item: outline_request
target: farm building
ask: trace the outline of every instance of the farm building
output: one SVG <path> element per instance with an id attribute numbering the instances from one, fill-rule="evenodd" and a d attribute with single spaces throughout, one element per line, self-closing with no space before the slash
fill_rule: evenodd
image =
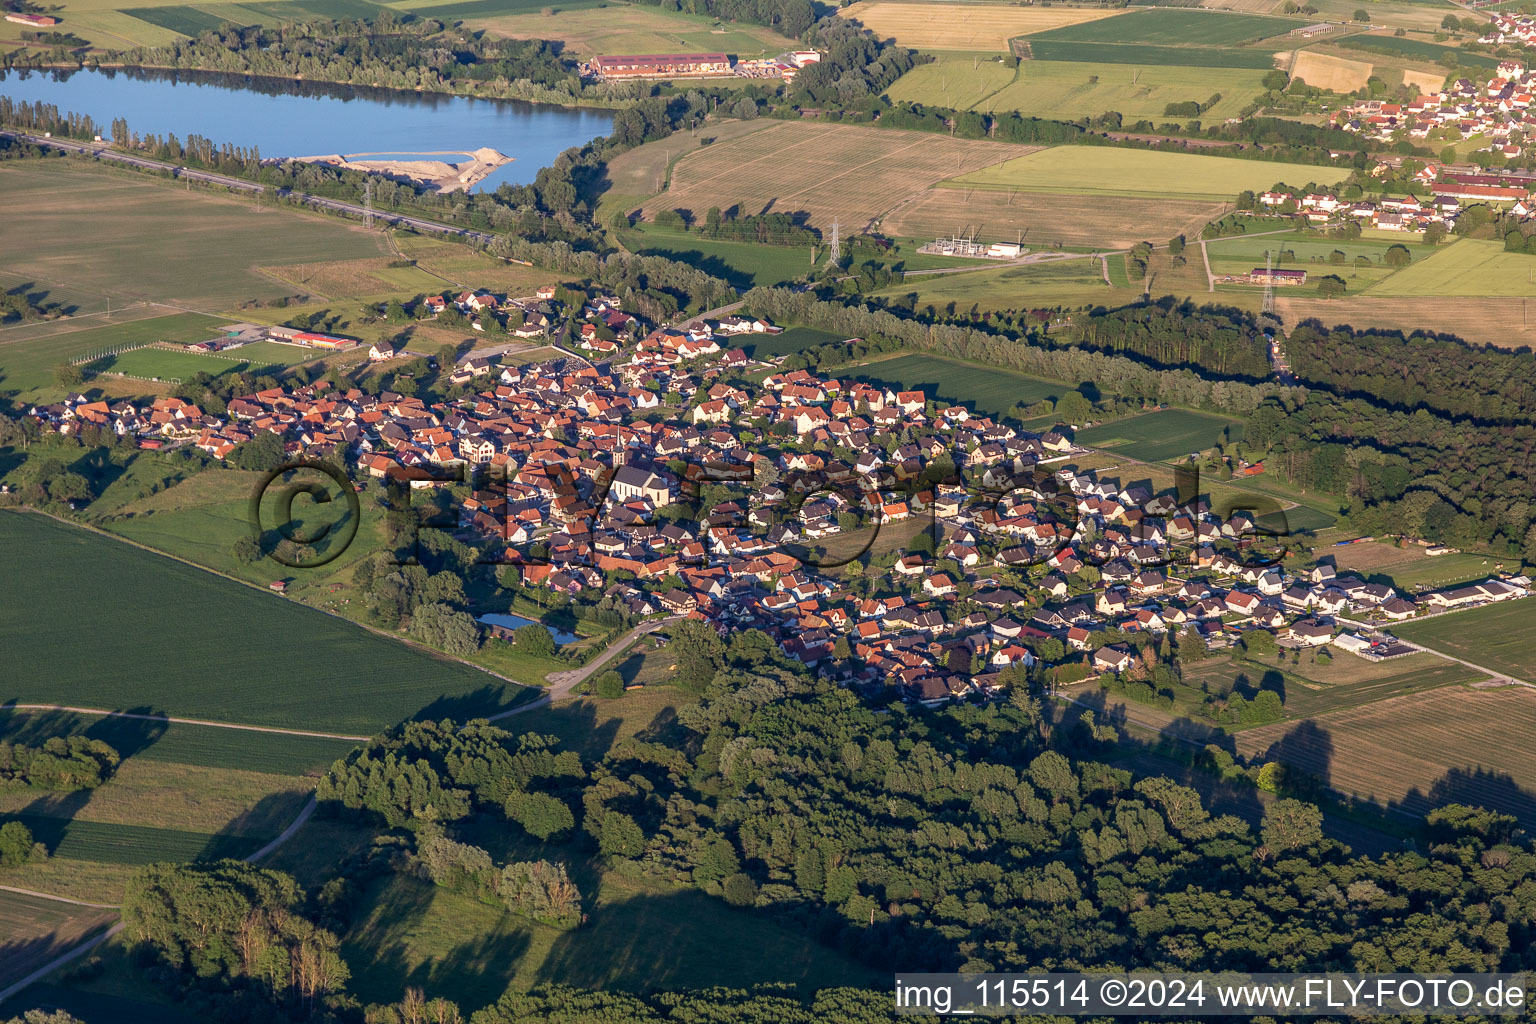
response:
<path id="1" fill-rule="evenodd" d="M 6 21 L 31 27 L 50 27 L 58 24 L 59 19 L 51 16 L 13 12 L 7 12 L 5 16 Z"/>
<path id="2" fill-rule="evenodd" d="M 350 349 L 358 344 L 356 340 L 289 328 L 275 327 L 267 330 L 268 340 L 305 347 L 339 351 Z"/>
<path id="3" fill-rule="evenodd" d="M 1284 286 L 1289 285 L 1300 285 L 1306 283 L 1308 273 L 1304 270 L 1273 269 L 1265 268 L 1255 268 L 1248 274 L 1249 282 L 1255 284 L 1268 284 Z"/>
<path id="4" fill-rule="evenodd" d="M 604 78 L 635 77 L 673 77 L 687 75 L 711 75 L 730 74 L 732 69 L 730 58 L 723 53 L 599 56 L 593 59 L 591 66 L 595 74 Z"/>

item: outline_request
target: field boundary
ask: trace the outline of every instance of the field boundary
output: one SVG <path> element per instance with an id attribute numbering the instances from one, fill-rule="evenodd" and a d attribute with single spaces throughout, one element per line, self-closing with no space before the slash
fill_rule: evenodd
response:
<path id="1" fill-rule="evenodd" d="M 366 742 L 370 740 L 370 736 L 355 735 L 298 730 L 197 719 L 61 705 L 6 703 L 0 705 L 0 711 L 12 710 L 23 711 L 50 711 L 86 715 L 129 719 L 286 735 L 301 737 Z"/>

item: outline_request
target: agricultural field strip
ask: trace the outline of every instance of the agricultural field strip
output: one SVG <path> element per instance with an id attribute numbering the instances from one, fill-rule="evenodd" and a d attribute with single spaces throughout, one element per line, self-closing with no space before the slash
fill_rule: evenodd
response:
<path id="1" fill-rule="evenodd" d="M 0 711 L 16 710 L 65 712 L 77 714 L 199 726 L 312 738 L 367 742 L 371 737 L 367 736 L 320 732 L 222 722 L 207 720 L 58 705 L 15 703 L 0 704 Z"/>
<path id="2" fill-rule="evenodd" d="M 120 909 L 120 905 L 89 902 L 37 891 L 0 884 L 0 891 L 38 898 L 82 907 L 113 910 Z"/>

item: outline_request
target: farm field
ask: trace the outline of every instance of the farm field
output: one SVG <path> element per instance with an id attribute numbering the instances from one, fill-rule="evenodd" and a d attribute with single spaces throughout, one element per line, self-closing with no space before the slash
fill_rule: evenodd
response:
<path id="1" fill-rule="evenodd" d="M 83 735 L 106 742 L 134 762 L 167 762 L 184 766 L 228 769 L 281 776 L 300 776 L 319 771 L 357 746 L 353 741 L 225 729 L 181 723 L 118 718 L 53 711 L 29 711 L 0 707 L 0 742 L 36 744 L 52 736 Z"/>
<path id="2" fill-rule="evenodd" d="M 973 57 L 943 56 L 933 63 L 919 65 L 900 78 L 886 91 L 891 100 L 931 103 L 986 112 L 1017 111 L 1026 115 L 1068 120 L 1118 110 L 1127 120 L 1164 118 L 1167 103 L 1186 101 L 1206 102 L 1216 92 L 1223 98 L 1202 116 L 1212 118 L 1235 116 L 1261 91 L 1262 71 L 1221 68 L 1046 60 L 1022 61 L 1016 71 L 995 61 L 975 61 Z"/>
<path id="3" fill-rule="evenodd" d="M 1041 264 L 985 269 L 962 273 L 907 277 L 904 282 L 874 293 L 883 296 L 897 296 L 916 293 L 918 307 L 932 306 L 940 308 L 952 303 L 959 309 L 968 309 L 975 304 L 980 310 L 1037 307 L 1116 306 L 1135 301 L 1142 294 L 1139 287 L 1114 287 L 1104 281 L 1102 263 L 1097 259 L 1084 257 Z"/>
<path id="4" fill-rule="evenodd" d="M 813 251 L 808 247 L 776 246 L 706 238 L 696 234 L 660 228 L 652 224 L 641 224 L 635 231 L 623 233 L 623 242 L 630 250 L 645 255 L 659 255 L 684 263 L 731 282 L 735 286 L 743 289 L 758 285 L 772 285 L 800 278 L 813 267 Z"/>
<path id="5" fill-rule="evenodd" d="M 488 713 L 515 702 L 523 691 L 458 663 L 436 658 L 409 646 L 138 548 L 32 515 L 0 514 L 0 572 L 13 581 L 0 622 L 0 644 L 12 653 L 9 678 L 0 699 L 111 708 L 129 707 L 237 723 L 367 734 L 418 713 L 461 718 Z M 135 601 L 109 605 L 78 601 L 73 591 L 51 585 L 57 579 L 88 579 L 103 592 L 134 592 Z M 87 666 L 118 665 L 121 671 L 103 675 Z"/>
<path id="6" fill-rule="evenodd" d="M 1413 2 L 1409 0 L 1372 0 L 1367 9 L 1373 24 L 1413 30 L 1434 31 L 1440 29 L 1446 8 L 1441 4 Z M 1316 7 L 1320 17 L 1330 21 L 1345 21 L 1361 6 L 1353 0 L 1310 0 L 1311 6 Z M 1274 4 L 1276 10 L 1280 4 Z"/>
<path id="7" fill-rule="evenodd" d="M 405 11 L 448 21 L 512 14 L 536 12 L 548 5 L 535 0 L 395 0 L 387 5 L 396 10 Z M 573 0 L 559 7 L 562 12 L 604 6 L 605 0 Z"/>
<path id="8" fill-rule="evenodd" d="M 1223 213 L 1223 203 L 1195 200 L 1152 200 L 1144 198 L 1069 195 L 1019 191 L 1002 192 L 935 188 L 884 216 L 882 228 L 893 235 L 928 239 L 959 230 L 963 233 L 975 231 L 979 241 L 1012 241 L 1021 233 L 1025 244 L 1034 247 L 1059 245 L 1124 248 L 1144 239 L 1165 239 L 1181 233 L 1194 237 L 1202 226 Z"/>
<path id="9" fill-rule="evenodd" d="M 2 269 L 47 284 L 93 289 L 99 296 L 224 306 L 248 299 L 292 295 L 293 289 L 258 272 L 252 264 L 361 258 L 381 254 L 382 239 L 358 226 L 275 208 L 256 209 L 243 201 L 181 190 L 154 177 L 79 166 L 67 161 L 12 161 L 0 167 L 0 218 L 14 236 L 31 240 L 25 248 L 7 250 Z M 92 209 L 91 245 L 78 244 L 78 212 L 83 206 Z M 239 247 L 228 244 L 231 237 L 241 238 Z"/>
<path id="10" fill-rule="evenodd" d="M 1177 458 L 1213 447 L 1222 441 L 1224 432 L 1228 440 L 1239 440 L 1242 434 L 1241 421 L 1217 415 L 1181 409 L 1167 409 L 1141 414 L 1076 432 L 1075 440 L 1084 446 L 1103 449 L 1115 455 L 1124 455 L 1141 461 L 1158 462 Z"/>
<path id="11" fill-rule="evenodd" d="M 712 137 L 714 145 L 768 128 L 776 123 L 766 119 L 728 122 L 711 128 L 709 135 L 679 132 L 624 152 L 607 162 L 603 214 L 597 219 L 606 224 L 614 212 L 627 212 L 639 206 L 644 198 L 660 192 L 666 187 L 668 173 L 673 164 L 684 155 L 702 148 L 702 140 Z M 461 250 L 465 247 L 454 245 Z"/>
<path id="12" fill-rule="evenodd" d="M 991 415 L 1009 414 L 1016 405 L 1027 405 L 1045 398 L 1056 398 L 1072 388 L 1067 385 L 991 367 L 974 366 L 941 357 L 922 354 L 908 354 L 851 368 L 850 375 L 862 380 L 881 383 L 904 390 L 922 390 L 929 399 L 950 403 L 958 403 Z"/>
<path id="13" fill-rule="evenodd" d="M 1359 329 L 1374 327 L 1401 331 L 1406 335 L 1424 331 L 1450 333 L 1472 343 L 1504 348 L 1536 347 L 1536 308 L 1528 310 L 1529 299 L 1513 297 L 1382 296 L 1376 290 L 1332 300 L 1287 294 L 1277 289 L 1276 309 L 1288 325 L 1315 318 L 1328 326 L 1347 324 Z"/>
<path id="14" fill-rule="evenodd" d="M 836 217 L 845 236 L 860 231 L 885 212 L 949 175 L 1000 163 L 1028 148 L 1001 143 L 952 139 L 930 134 L 831 124 L 781 123 L 744 137 L 723 141 L 686 155 L 674 166 L 669 189 L 643 204 L 647 218 L 659 209 L 682 208 L 697 211 L 738 205 L 744 213 L 806 211 L 813 226 L 826 230 Z"/>
<path id="15" fill-rule="evenodd" d="M 1536 656 L 1529 639 L 1536 624 L 1536 601 L 1523 599 L 1442 615 L 1421 621 L 1412 621 L 1392 626 L 1393 632 L 1410 641 L 1529 681 L 1536 677 Z"/>
<path id="16" fill-rule="evenodd" d="M 262 273 L 310 294 L 334 299 L 349 298 L 398 296 L 402 292 L 409 295 L 441 288 L 446 282 L 414 267 L 390 267 L 391 260 L 383 256 L 352 260 L 313 262 L 261 267 Z"/>
<path id="17" fill-rule="evenodd" d="M 839 10 L 840 16 L 858 21 L 880 38 L 892 38 L 901 45 L 923 50 L 1006 51 L 1010 38 L 1112 17 L 1127 17 L 1114 10 L 1055 8 L 1035 8 L 967 3 L 907 3 L 888 0 L 862 0 Z"/>
<path id="18" fill-rule="evenodd" d="M 1418 261 L 1371 289 L 1370 296 L 1399 296 L 1406 297 L 1432 295 L 1492 297 L 1526 297 L 1536 294 L 1536 258 L 1525 254 L 1505 252 L 1501 242 L 1472 239 L 1459 239 L 1426 259 Z"/>
<path id="19" fill-rule="evenodd" d="M 1296 52 L 1290 71 L 1291 76 L 1315 87 L 1341 93 L 1354 91 L 1364 86 L 1373 73 L 1373 63 L 1362 60 L 1354 60 L 1309 50 L 1301 50 Z"/>
<path id="20" fill-rule="evenodd" d="M 17 395 L 53 385 L 53 369 L 73 358 L 92 354 L 119 345 L 139 344 L 157 341 L 198 342 L 213 336 L 216 328 L 228 320 L 199 313 L 175 313 L 168 315 L 115 323 L 98 318 L 83 319 L 74 331 L 12 341 L 0 333 L 0 394 Z"/>
<path id="21" fill-rule="evenodd" d="M 1062 146 L 1015 157 L 1007 162 L 954 176 L 942 183 L 944 187 L 1008 190 L 1012 188 L 1086 195 L 1111 195 L 1227 201 L 1244 189 L 1265 190 L 1279 180 L 1315 181 L 1332 186 L 1347 175 L 1346 169 L 1257 161 L 1183 153 Z"/>
<path id="22" fill-rule="evenodd" d="M 1117 44 L 1068 40 L 1042 39 L 1030 43 L 1033 58 L 1044 61 L 1071 62 L 1099 62 L 1118 65 L 1162 65 L 1203 68 L 1245 69 L 1267 71 L 1275 66 L 1275 55 L 1260 49 L 1187 46 L 1166 46 L 1143 44 Z"/>
<path id="23" fill-rule="evenodd" d="M 465 27 L 505 38 L 556 40 L 565 44 L 564 52 L 583 58 L 604 54 L 639 53 L 720 52 L 743 57 L 770 56 L 798 48 L 799 44 L 767 28 L 743 22 L 723 24 L 711 17 L 664 10 L 656 7 L 613 4 L 577 10 L 542 8 L 532 12 L 467 18 Z"/>
<path id="24" fill-rule="evenodd" d="M 1495 68 L 1499 62 L 1498 58 L 1448 45 L 1390 35 L 1363 34 L 1351 36 L 1340 41 L 1338 45 L 1353 50 L 1382 53 L 1389 56 L 1421 61 L 1446 62 L 1472 68 Z"/>
<path id="25" fill-rule="evenodd" d="M 1520 687 L 1486 690 L 1453 686 L 1367 704 L 1297 723 L 1283 723 L 1236 733 L 1236 748 L 1244 755 L 1283 761 L 1322 778 L 1332 787 L 1375 805 L 1397 807 L 1416 817 L 1446 803 L 1463 803 L 1487 807 L 1517 815 L 1528 829 L 1536 820 L 1536 758 L 1527 739 L 1536 725 L 1536 695 Z"/>
<path id="26" fill-rule="evenodd" d="M 744 349 L 751 357 L 759 359 L 796 353 L 806 349 L 847 340 L 843 335 L 806 327 L 790 327 L 779 335 L 752 335 L 740 336 L 731 340 L 730 347 Z"/>
<path id="27" fill-rule="evenodd" d="M 1031 33 L 1031 40 L 1053 40 L 1105 44 L 1157 44 L 1161 45 L 1236 46 L 1290 31 L 1305 23 L 1294 19 L 1245 14 L 1216 13 L 1190 9 L 1155 8 L 1134 11 L 1112 21 L 1077 24 Z"/>
<path id="28" fill-rule="evenodd" d="M 0 892 L 0 988 L 4 988 L 25 976 L 91 933 L 115 920 L 115 911 L 77 906 L 17 893 Z M 8 876 L 0 872 L 0 881 Z"/>

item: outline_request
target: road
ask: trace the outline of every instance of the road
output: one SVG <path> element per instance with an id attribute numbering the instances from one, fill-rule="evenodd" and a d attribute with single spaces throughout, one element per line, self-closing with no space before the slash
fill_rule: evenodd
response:
<path id="1" fill-rule="evenodd" d="M 126 925 L 120 920 L 107 930 L 85 941 L 50 961 L 17 982 L 0 991 L 0 1005 L 30 985 L 46 977 L 55 971 L 89 953 L 123 931 Z M 313 794 L 303 809 L 283 832 L 262 848 L 243 859 L 248 862 L 255 862 L 267 856 L 290 840 L 309 819 L 316 809 L 316 800 Z M 54 899 L 89 907 L 112 909 L 106 905 L 93 904 L 0 886 L 1 889 Z"/>
<path id="2" fill-rule="evenodd" d="M 633 628 L 608 647 L 602 655 L 580 668 L 549 674 L 546 678 L 549 684 L 545 693 L 538 699 L 491 716 L 489 720 L 494 721 L 549 705 L 570 695 L 571 691 L 624 651 L 638 638 L 681 620 L 682 616 L 672 616 L 664 619 L 648 621 Z"/>
<path id="3" fill-rule="evenodd" d="M 362 205 L 291 190 L 274 188 L 258 183 L 114 150 L 105 144 L 48 137 L 18 130 L 0 129 L 0 135 L 42 146 L 78 153 L 101 160 L 153 171 L 166 171 L 179 180 L 191 180 L 260 195 L 270 193 L 280 198 L 292 199 L 317 208 L 362 218 L 368 213 Z M 491 234 L 439 223 L 413 216 L 376 211 L 371 215 L 378 221 L 421 231 L 488 243 L 496 237 Z"/>

